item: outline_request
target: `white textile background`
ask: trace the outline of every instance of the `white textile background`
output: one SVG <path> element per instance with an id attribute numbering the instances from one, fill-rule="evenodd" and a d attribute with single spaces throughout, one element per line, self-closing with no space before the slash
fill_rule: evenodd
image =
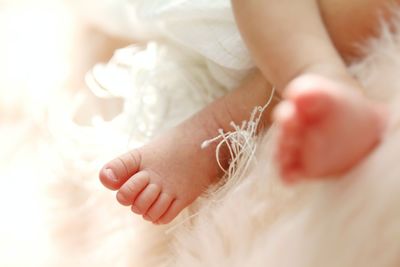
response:
<path id="1" fill-rule="evenodd" d="M 2 60 L 0 64 L 0 152 L 1 204 L 2 216 L 0 231 L 0 266 L 75 266 L 122 266 L 160 267 L 171 266 L 244 266 L 351 267 L 355 266 L 396 267 L 400 262 L 399 228 L 400 172 L 398 163 L 400 110 L 398 94 L 399 90 L 400 51 L 399 34 L 384 29 L 380 39 L 369 43 L 366 57 L 351 67 L 351 71 L 365 84 L 367 96 L 382 101 L 391 107 L 390 127 L 383 142 L 363 163 L 340 179 L 322 184 L 312 183 L 290 188 L 281 184 L 271 163 L 270 147 L 274 145 L 273 130 L 258 145 L 262 148 L 249 175 L 221 198 L 201 199 L 196 205 L 202 207 L 201 212 L 189 222 L 185 213 L 171 226 L 156 227 L 144 222 L 116 203 L 113 195 L 96 181 L 97 171 L 103 162 L 133 146 L 145 142 L 160 129 L 170 127 L 238 83 L 252 65 L 233 23 L 227 1 L 134 1 L 119 5 L 117 1 L 87 1 L 74 2 L 83 6 L 81 14 L 108 31 L 135 40 L 155 39 L 151 45 L 120 50 L 109 64 L 98 65 L 87 81 L 98 82 L 92 89 L 104 102 L 94 102 L 89 106 L 85 100 L 88 91 L 65 86 L 70 64 L 69 46 L 73 21 L 63 7 L 47 3 L 43 10 L 31 1 L 29 8 L 5 8 L 0 10 L 0 53 Z M 95 112 L 87 124 L 76 123 L 75 116 L 78 112 L 96 111 L 116 98 L 122 99 L 123 107 L 107 119 Z M 133 4 L 138 10 L 131 14 Z"/>

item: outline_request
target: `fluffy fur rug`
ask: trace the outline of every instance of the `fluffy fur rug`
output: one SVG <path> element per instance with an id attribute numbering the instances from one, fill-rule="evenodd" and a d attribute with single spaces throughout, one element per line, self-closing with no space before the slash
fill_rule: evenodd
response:
<path id="1" fill-rule="evenodd" d="M 274 139 L 274 126 L 270 128 L 263 137 L 257 140 L 257 152 L 251 161 L 251 166 L 244 176 L 227 183 L 227 190 L 210 191 L 208 195 L 198 201 L 170 226 L 153 226 L 132 215 L 128 210 L 117 205 L 112 194 L 101 187 L 96 178 L 96 172 L 102 162 L 125 150 L 127 137 L 112 130 L 121 123 L 118 118 L 108 123 L 94 121 L 96 127 L 77 127 L 65 110 L 72 110 L 60 97 L 46 119 L 48 123 L 48 137 L 41 147 L 52 157 L 51 168 L 54 177 L 50 192 L 42 193 L 54 206 L 44 214 L 52 219 L 46 229 L 52 234 L 48 245 L 37 244 L 44 249 L 51 249 L 38 266 L 94 266 L 98 267 L 121 266 L 160 267 L 231 266 L 295 266 L 300 267 L 357 266 L 391 267 L 400 266 L 400 166 L 398 162 L 400 145 L 400 31 L 391 32 L 383 26 L 381 36 L 365 45 L 366 58 L 353 64 L 350 69 L 366 88 L 366 95 L 390 106 L 391 110 L 390 124 L 383 141 L 375 151 L 359 165 L 338 179 L 320 182 L 307 182 L 293 186 L 287 186 L 281 183 L 275 171 L 271 155 Z M 6 263 L 1 266 L 13 266 Z M 395 24 L 400 27 L 400 20 Z M 51 142 L 52 147 L 45 146 Z"/>

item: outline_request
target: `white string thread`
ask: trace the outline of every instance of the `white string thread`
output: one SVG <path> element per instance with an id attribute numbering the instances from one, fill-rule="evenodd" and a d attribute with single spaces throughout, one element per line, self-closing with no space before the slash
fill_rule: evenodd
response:
<path id="1" fill-rule="evenodd" d="M 226 179 L 233 177 L 238 170 L 240 163 L 245 158 L 246 165 L 243 171 L 247 170 L 248 161 L 254 153 L 256 149 L 255 137 L 261 120 L 262 115 L 265 110 L 271 103 L 275 95 L 275 87 L 273 87 L 269 98 L 267 102 L 264 106 L 258 106 L 253 109 L 249 121 L 243 121 L 241 125 L 239 126 L 233 122 L 229 123 L 234 130 L 232 131 L 224 132 L 222 128 L 218 130 L 219 135 L 211 139 L 204 141 L 201 146 L 203 149 L 215 142 L 220 141 L 216 147 L 216 158 L 218 165 L 228 178 Z M 225 144 L 228 149 L 230 157 L 229 167 L 226 170 L 222 165 L 220 155 L 221 149 Z"/>
<path id="2" fill-rule="evenodd" d="M 215 142 L 219 141 L 215 154 L 218 165 L 224 173 L 224 176 L 221 180 L 219 188 L 213 192 L 214 197 L 212 202 L 205 206 L 195 213 L 187 217 L 177 224 L 166 230 L 166 234 L 169 234 L 207 209 L 210 208 L 213 203 L 217 203 L 231 188 L 242 180 L 246 173 L 250 165 L 256 151 L 257 146 L 256 139 L 257 130 L 264 112 L 270 105 L 275 95 L 275 87 L 273 87 L 269 98 L 267 102 L 264 106 L 257 106 L 254 108 L 248 121 L 243 121 L 240 127 L 233 122 L 229 123 L 233 127 L 233 131 L 224 132 L 222 128 L 218 130 L 219 135 L 202 143 L 201 148 L 203 149 Z M 231 160 L 228 169 L 225 169 L 222 165 L 220 158 L 220 152 L 223 145 L 227 145 Z"/>

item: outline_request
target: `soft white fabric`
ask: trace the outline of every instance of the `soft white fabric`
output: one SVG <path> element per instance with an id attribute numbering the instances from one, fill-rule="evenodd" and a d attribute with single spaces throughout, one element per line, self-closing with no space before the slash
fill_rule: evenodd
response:
<path id="1" fill-rule="evenodd" d="M 79 2 L 84 17 L 113 34 L 117 34 L 134 40 L 159 39 L 166 39 L 171 40 L 196 52 L 222 66 L 238 70 L 251 68 L 253 64 L 237 30 L 231 8 L 230 0 L 199 0 L 195 1 L 187 0 L 120 0 L 116 1 L 108 0 L 96 1 L 88 0 Z"/>
<path id="2" fill-rule="evenodd" d="M 211 101 L 237 86 L 253 66 L 252 62 L 235 25 L 229 0 L 208 1 L 156 0 L 144 1 L 132 0 L 121 1 L 119 5 L 115 4 L 108 14 L 108 20 L 114 20 L 119 24 L 127 24 L 122 29 L 126 30 L 125 34 L 140 38 L 147 36 L 156 41 L 147 47 L 133 46 L 118 50 L 108 64 L 100 64 L 95 66 L 87 78 L 88 84 L 95 94 L 101 97 L 123 97 L 125 104 L 123 113 L 119 115 L 132 126 L 125 127 L 134 143 L 142 144 L 151 136 L 175 125 L 192 114 Z M 130 23 L 125 16 L 121 16 L 122 10 L 130 10 L 129 17 L 140 23 L 137 24 Z M 127 30 L 129 25 L 147 25 L 137 30 L 134 28 Z M 103 1 L 102 11 L 107 10 L 110 1 Z"/>

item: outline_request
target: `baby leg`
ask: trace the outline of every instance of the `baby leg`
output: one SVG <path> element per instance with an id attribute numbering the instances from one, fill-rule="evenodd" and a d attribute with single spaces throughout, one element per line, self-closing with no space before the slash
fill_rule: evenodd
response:
<path id="1" fill-rule="evenodd" d="M 257 64 L 267 79 L 271 81 L 283 95 L 285 99 L 276 110 L 275 119 L 280 130 L 277 151 L 278 165 L 283 178 L 287 181 L 292 181 L 302 177 L 315 177 L 339 174 L 347 170 L 363 159 L 380 140 L 384 126 L 385 118 L 383 107 L 364 98 L 359 84 L 348 74 L 345 64 L 331 40 L 321 16 L 319 6 L 316 0 L 267 0 L 263 1 L 251 0 L 243 1 L 233 0 L 236 15 L 242 34 Z M 249 20 L 248 16 L 256 19 Z"/>
<path id="2" fill-rule="evenodd" d="M 237 89 L 214 102 L 181 124 L 158 137 L 145 146 L 132 150 L 105 164 L 100 173 L 100 179 L 105 186 L 112 190 L 118 190 L 117 199 L 122 205 L 131 206 L 131 210 L 150 222 L 165 224 L 173 220 L 180 211 L 194 201 L 199 195 L 205 191 L 210 184 L 216 182 L 222 174 L 215 157 L 215 143 L 202 150 L 201 146 L 202 142 L 216 136 L 219 128 L 225 131 L 231 130 L 230 121 L 239 122 L 248 119 L 253 108 L 258 105 L 264 105 L 268 99 L 272 88 L 263 78 L 259 72 L 255 72 Z M 226 152 L 223 148 L 220 156 L 221 162 L 226 166 L 229 159 Z M 268 110 L 264 115 L 264 122 L 269 117 Z"/>

